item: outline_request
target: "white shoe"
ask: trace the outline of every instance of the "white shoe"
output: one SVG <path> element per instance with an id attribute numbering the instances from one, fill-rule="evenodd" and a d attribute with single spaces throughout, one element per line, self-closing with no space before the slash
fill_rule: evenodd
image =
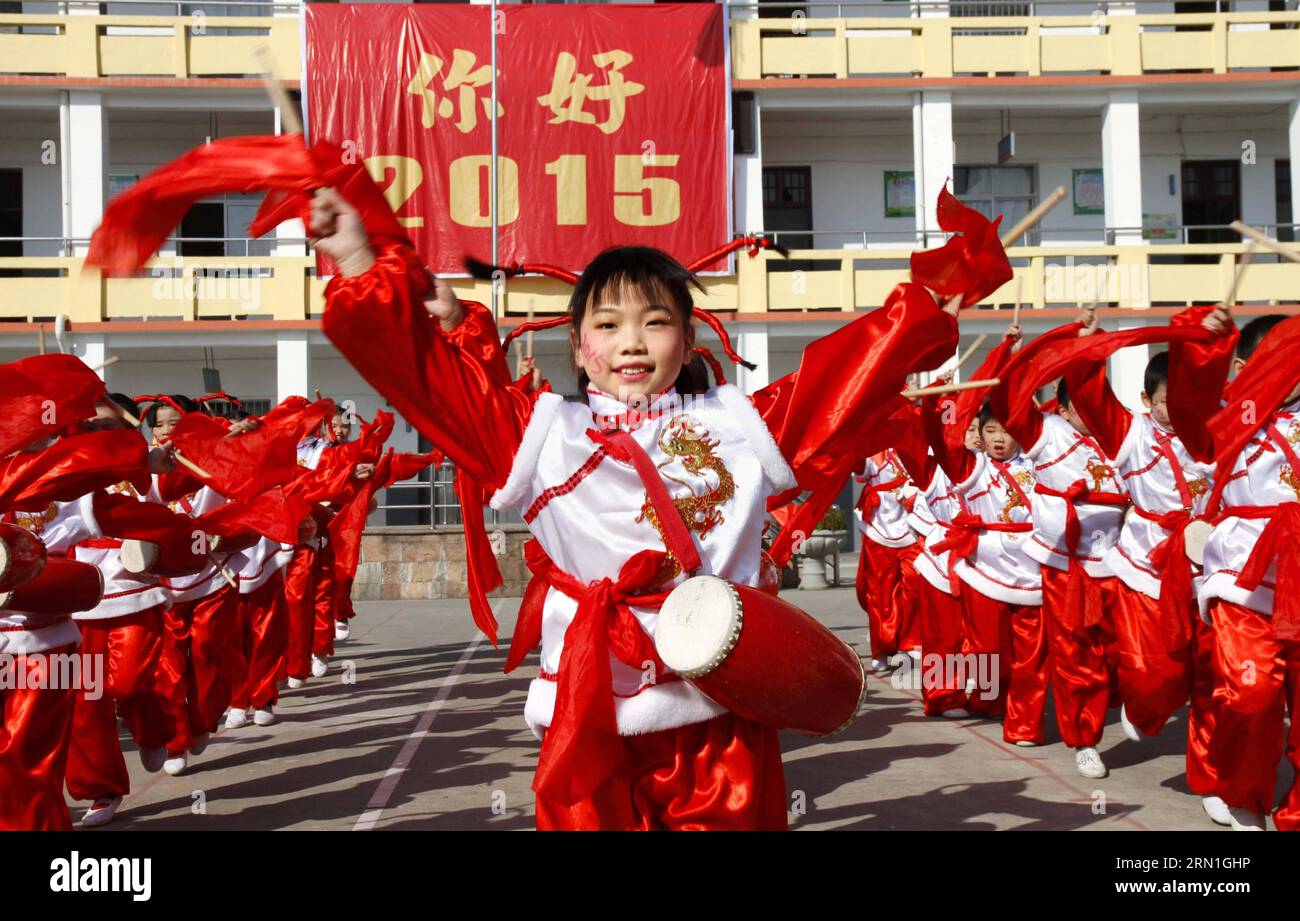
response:
<path id="1" fill-rule="evenodd" d="M 1090 746 L 1076 749 L 1076 766 L 1078 773 L 1082 776 L 1094 779 L 1100 779 L 1108 776 L 1108 771 L 1103 762 L 1097 749 Z"/>
<path id="2" fill-rule="evenodd" d="M 232 730 L 242 728 L 248 724 L 248 714 L 246 710 L 238 708 L 231 708 L 227 714 L 225 722 L 225 729 Z"/>
<path id="3" fill-rule="evenodd" d="M 311 658 L 311 673 L 313 677 L 320 678 L 325 677 L 328 671 L 328 664 L 326 659 L 313 654 Z"/>
<path id="4" fill-rule="evenodd" d="M 891 665 L 887 660 L 878 658 L 872 658 L 870 666 L 872 671 L 878 673 L 888 671 L 893 667 Z"/>
<path id="5" fill-rule="evenodd" d="M 287 685 L 288 689 L 299 689 L 305 686 L 306 681 L 303 679 L 292 677 L 287 678 Z"/>
<path id="6" fill-rule="evenodd" d="M 1131 741 L 1138 742 L 1142 741 L 1142 735 L 1135 725 L 1128 719 L 1126 711 L 1126 706 L 1122 704 L 1119 717 L 1121 727 L 1126 737 Z"/>
<path id="7" fill-rule="evenodd" d="M 1235 831 L 1266 831 L 1266 821 L 1264 816 L 1246 809 L 1234 808 L 1228 809 L 1231 828 Z"/>
<path id="8" fill-rule="evenodd" d="M 916 662 L 920 662 L 922 659 L 922 650 L 918 648 L 909 650 L 906 653 Z"/>
<path id="9" fill-rule="evenodd" d="M 335 621 L 335 640 L 340 641 L 347 640 L 350 636 L 350 625 L 345 621 Z"/>
<path id="10" fill-rule="evenodd" d="M 276 723 L 277 719 L 271 706 L 267 706 L 266 708 L 258 709 L 254 711 L 253 722 L 258 726 L 269 726 Z"/>
<path id="11" fill-rule="evenodd" d="M 202 733 L 195 737 L 189 750 L 189 754 L 197 756 L 203 753 L 208 745 L 209 737 L 209 733 Z"/>
<path id="12" fill-rule="evenodd" d="M 171 776 L 179 776 L 184 773 L 188 765 L 188 757 L 186 752 L 182 752 L 178 755 L 170 757 L 163 763 L 162 769 L 165 773 Z"/>
<path id="13" fill-rule="evenodd" d="M 1032 740 L 1024 739 L 1018 740 L 1014 743 L 1017 747 L 1023 747 L 1027 748 L 1032 747 L 1038 747 L 1039 743 Z"/>
<path id="14" fill-rule="evenodd" d="M 157 748 L 140 748 L 139 754 L 142 765 L 147 772 L 152 773 L 156 773 L 162 768 L 168 757 L 167 751 L 165 747 Z"/>
<path id="15" fill-rule="evenodd" d="M 1202 801 L 1202 806 L 1208 817 L 1216 824 L 1227 827 L 1232 826 L 1232 819 L 1229 808 L 1223 800 L 1216 796 L 1203 796 Z"/>
<path id="16" fill-rule="evenodd" d="M 81 819 L 81 825 L 89 827 L 102 826 L 111 823 L 115 817 L 116 811 L 123 801 L 121 796 L 106 797 L 95 800 L 91 807 L 84 813 Z"/>
<path id="17" fill-rule="evenodd" d="M 941 717 L 951 719 L 962 719 L 970 717 L 971 713 L 967 709 L 958 707 L 949 709 L 942 711 Z"/>

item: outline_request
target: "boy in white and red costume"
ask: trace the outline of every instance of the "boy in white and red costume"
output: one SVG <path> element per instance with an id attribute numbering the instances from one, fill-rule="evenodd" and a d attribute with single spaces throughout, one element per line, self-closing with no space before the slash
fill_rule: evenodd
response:
<path id="1" fill-rule="evenodd" d="M 919 623 L 916 615 L 918 579 L 914 563 L 922 547 L 907 522 L 910 503 L 904 493 L 912 484 L 897 453 L 891 448 L 866 459 L 856 479 L 863 487 L 854 511 L 854 522 L 862 536 L 856 584 L 859 603 L 868 616 L 873 670 L 885 670 L 889 659 L 900 651 L 909 653 L 920 647 Z"/>
<path id="2" fill-rule="evenodd" d="M 825 457 L 839 430 L 846 449 L 881 409 L 890 410 L 909 370 L 936 366 L 954 350 L 956 325 L 920 286 L 899 286 L 888 305 L 810 347 L 798 377 L 777 382 L 760 412 L 733 386 L 686 396 L 674 388 L 691 354 L 689 273 L 657 250 L 610 250 L 589 267 L 574 295 L 584 315 L 576 353 L 584 374 L 608 389 L 588 385 L 586 405 L 551 394 L 532 396 L 513 387 L 491 316 L 480 304 L 460 303 L 400 242 L 371 251 L 356 213 L 330 193 L 319 193 L 312 225 L 343 271 L 329 286 L 325 332 L 369 382 L 473 480 L 494 489 L 492 506 L 519 509 L 548 558 L 530 560 L 548 586 L 542 604 L 521 611 L 511 657 L 514 662 L 541 640 L 541 676 L 531 686 L 524 718 L 544 739 L 535 782 L 538 828 L 784 828 L 787 806 L 776 731 L 731 714 L 694 687 L 657 667 L 647 683 L 644 662 L 658 663 L 650 637 L 659 605 L 694 555 L 707 571 L 751 586 L 759 581 L 760 542 L 767 505 L 787 502 L 809 457 Z M 687 546 L 672 521 L 661 531 L 650 503 L 657 467 L 696 513 L 683 516 Z M 628 388 L 649 396 L 630 404 L 608 392 Z M 827 405 L 840 408 L 839 417 L 826 419 Z M 655 291 L 651 305 L 639 285 Z"/>
<path id="3" fill-rule="evenodd" d="M 1284 755 L 1300 768 L 1300 609 L 1300 605 L 1300 417 L 1300 318 L 1259 318 L 1242 329 L 1237 351 L 1244 367 L 1224 392 L 1224 405 L 1208 424 L 1213 441 L 1201 458 L 1216 462 L 1210 508 L 1218 510 L 1217 522 L 1205 545 L 1198 599 L 1202 615 L 1214 624 L 1214 725 L 1207 756 L 1216 778 L 1215 791 L 1227 805 L 1234 830 L 1263 830 L 1270 811 L 1277 830 L 1300 830 L 1300 783 L 1294 778 L 1274 810 L 1277 763 Z M 1284 729 L 1287 711 L 1292 715 L 1289 729 Z"/>
<path id="4" fill-rule="evenodd" d="M 1092 361 L 1075 363 L 1065 372 L 1072 404 L 1123 478 L 1132 503 L 1118 539 L 1105 556 L 1106 567 L 1119 578 L 1113 617 L 1118 650 L 1117 669 L 1122 706 L 1121 723 L 1131 739 L 1157 734 L 1173 712 L 1190 699 L 1186 761 L 1188 786 L 1203 798 L 1205 810 L 1217 823 L 1230 824 L 1226 806 L 1214 793 L 1216 781 L 1207 756 L 1213 725 L 1213 630 L 1197 616 L 1192 570 L 1184 548 L 1184 533 L 1190 523 L 1207 512 L 1213 466 L 1196 461 L 1174 425 L 1174 416 L 1193 439 L 1199 439 L 1216 404 L 1203 395 L 1222 390 L 1238 334 L 1223 310 L 1217 319 L 1226 334 L 1202 339 L 1173 338 L 1168 351 L 1152 356 L 1145 371 L 1142 400 L 1149 413 L 1130 413 L 1112 394 L 1105 376 L 1105 357 L 1094 353 Z M 1211 308 L 1194 308 L 1174 318 L 1170 337 L 1196 332 Z M 1116 338 L 1105 333 L 1096 339 Z"/>

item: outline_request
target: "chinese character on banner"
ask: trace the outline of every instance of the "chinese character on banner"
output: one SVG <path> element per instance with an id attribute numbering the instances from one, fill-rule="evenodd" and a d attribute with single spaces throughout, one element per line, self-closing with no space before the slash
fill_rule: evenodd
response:
<path id="1" fill-rule="evenodd" d="M 557 57 L 550 93 L 538 97 L 538 102 L 550 108 L 554 116 L 548 123 L 553 125 L 570 121 L 586 124 L 596 124 L 603 133 L 608 134 L 618 130 L 624 120 L 627 97 L 639 94 L 645 89 L 644 85 L 626 79 L 621 70 L 633 60 L 632 54 L 616 49 L 591 55 L 597 67 L 606 68 L 607 84 L 591 87 L 592 74 L 576 73 L 577 61 L 574 55 L 568 52 L 561 52 Z M 585 109 L 586 99 L 609 102 L 608 116 L 604 122 L 597 123 L 596 116 Z"/>
<path id="2" fill-rule="evenodd" d="M 492 66 L 485 64 L 475 69 L 476 56 L 473 52 L 457 48 L 454 52 L 450 70 L 440 86 L 449 94 L 440 98 L 431 86 L 441 74 L 444 64 L 442 58 L 430 53 L 421 53 L 419 65 L 407 88 L 407 93 L 422 97 L 422 125 L 426 128 L 434 128 L 437 118 L 450 119 L 454 111 L 459 111 L 455 127 L 462 133 L 472 132 L 477 125 L 476 101 L 482 105 L 485 115 L 491 116 L 490 93 L 480 100 L 477 96 L 476 89 L 491 85 Z M 505 111 L 498 101 L 497 116 L 501 117 Z M 456 104 L 449 93 L 457 89 Z"/>

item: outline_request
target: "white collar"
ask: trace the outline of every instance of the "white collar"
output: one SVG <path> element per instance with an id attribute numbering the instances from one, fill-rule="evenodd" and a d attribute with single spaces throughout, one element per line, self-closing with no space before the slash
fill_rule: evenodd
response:
<path id="1" fill-rule="evenodd" d="M 644 421 L 674 414 L 681 410 L 682 398 L 672 386 L 652 400 L 646 395 L 634 395 L 626 402 L 601 390 L 593 385 L 588 385 L 586 393 L 594 421 L 602 428 L 615 427 L 634 429 L 639 427 Z"/>

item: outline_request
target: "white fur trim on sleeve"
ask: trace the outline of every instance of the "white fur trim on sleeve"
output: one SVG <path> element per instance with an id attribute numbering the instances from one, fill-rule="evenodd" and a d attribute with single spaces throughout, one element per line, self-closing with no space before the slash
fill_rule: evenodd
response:
<path id="1" fill-rule="evenodd" d="M 536 468 L 542 448 L 553 426 L 553 421 L 564 401 L 561 395 L 554 393 L 543 393 L 538 396 L 534 404 L 531 417 L 525 430 L 506 483 L 491 496 L 489 503 L 492 508 L 498 510 L 517 506 L 522 500 L 530 480 Z"/>
<path id="2" fill-rule="evenodd" d="M 94 492 L 83 495 L 78 501 L 78 511 L 89 534 L 89 539 L 100 539 L 104 537 L 94 513 Z"/>
<path id="3" fill-rule="evenodd" d="M 757 456 L 764 471 L 772 485 L 774 493 L 780 493 L 797 486 L 794 474 L 765 424 L 750 400 L 732 384 L 716 387 L 716 393 Z"/>

